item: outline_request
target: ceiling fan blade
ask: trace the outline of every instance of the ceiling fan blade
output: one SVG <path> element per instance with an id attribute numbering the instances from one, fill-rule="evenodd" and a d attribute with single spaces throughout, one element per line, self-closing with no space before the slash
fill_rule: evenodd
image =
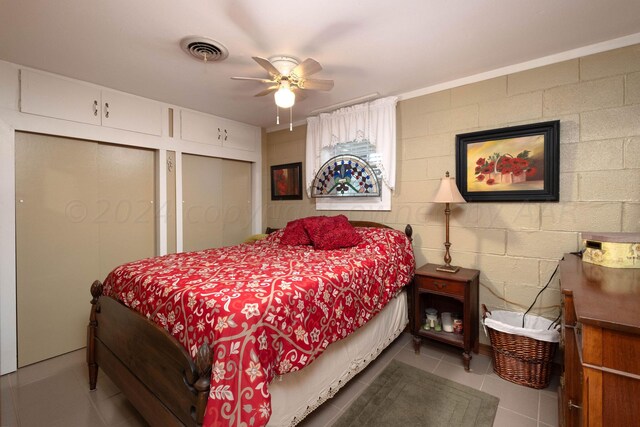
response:
<path id="1" fill-rule="evenodd" d="M 235 80 L 239 80 L 258 81 L 264 83 L 274 83 L 274 81 L 269 79 L 261 78 L 245 77 L 241 77 L 233 76 L 235 77 L 231 77 L 231 79 Z"/>
<path id="2" fill-rule="evenodd" d="M 304 90 L 297 88 L 294 91 L 294 92 L 296 96 L 296 102 L 299 102 L 304 100 L 307 98 L 307 94 Z"/>
<path id="3" fill-rule="evenodd" d="M 331 90 L 334 86 L 334 80 L 316 79 L 305 79 L 300 85 L 302 89 L 311 90 L 318 90 L 327 91 Z"/>
<path id="4" fill-rule="evenodd" d="M 257 63 L 272 75 L 274 76 L 278 76 L 281 74 L 280 73 L 277 68 L 274 67 L 269 60 L 259 57 L 252 57 Z"/>
<path id="5" fill-rule="evenodd" d="M 315 60 L 311 58 L 307 58 L 306 60 L 299 64 L 292 70 L 290 74 L 294 75 L 300 78 L 306 77 L 316 73 L 322 70 L 322 66 Z"/>
<path id="6" fill-rule="evenodd" d="M 254 95 L 255 97 L 259 97 L 268 95 L 274 92 L 278 89 L 278 88 L 277 84 L 276 86 L 272 86 Z"/>

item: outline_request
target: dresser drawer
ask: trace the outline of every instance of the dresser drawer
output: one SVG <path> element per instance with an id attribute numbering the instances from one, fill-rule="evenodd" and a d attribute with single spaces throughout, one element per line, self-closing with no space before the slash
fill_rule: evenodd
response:
<path id="1" fill-rule="evenodd" d="M 436 278 L 427 277 L 416 275 L 415 279 L 418 292 L 423 291 L 427 291 L 440 294 L 464 297 L 465 295 L 465 284 L 460 282 Z"/>

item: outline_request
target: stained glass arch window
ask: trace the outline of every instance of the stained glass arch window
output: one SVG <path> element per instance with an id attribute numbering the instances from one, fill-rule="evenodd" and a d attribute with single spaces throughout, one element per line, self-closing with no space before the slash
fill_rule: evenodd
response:
<path id="1" fill-rule="evenodd" d="M 350 154 L 342 154 L 333 157 L 323 164 L 316 175 L 312 185 L 312 189 L 311 193 L 312 197 L 369 197 L 381 195 L 381 189 L 378 178 L 375 172 L 369 164 L 361 158 Z"/>

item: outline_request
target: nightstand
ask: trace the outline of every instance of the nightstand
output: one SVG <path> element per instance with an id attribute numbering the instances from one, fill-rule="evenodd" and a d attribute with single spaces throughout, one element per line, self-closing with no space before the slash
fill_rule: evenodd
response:
<path id="1" fill-rule="evenodd" d="M 422 338 L 427 338 L 462 348 L 463 352 L 462 356 L 465 370 L 469 370 L 471 351 L 477 354 L 479 349 L 478 330 L 479 325 L 478 302 L 479 270 L 461 268 L 457 273 L 447 273 L 436 270 L 437 264 L 425 264 L 416 270 L 412 292 L 413 308 L 412 330 L 415 353 L 419 354 Z M 463 329 L 462 334 L 424 329 L 422 327 L 425 323 L 425 308 L 434 308 L 438 310 L 438 315 L 444 312 L 458 313 L 462 317 Z"/>

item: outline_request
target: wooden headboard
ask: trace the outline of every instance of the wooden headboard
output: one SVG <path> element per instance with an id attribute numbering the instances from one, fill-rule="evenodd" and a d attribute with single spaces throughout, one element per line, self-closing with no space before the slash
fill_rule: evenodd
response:
<path id="1" fill-rule="evenodd" d="M 382 228 L 386 228 L 391 229 L 392 227 L 381 223 L 370 221 L 349 221 L 352 226 L 357 227 L 361 227 Z M 411 225 L 407 224 L 405 228 L 405 233 L 411 242 L 412 240 L 412 235 L 413 231 Z M 276 228 L 266 227 L 266 234 L 270 234 L 280 229 Z"/>

